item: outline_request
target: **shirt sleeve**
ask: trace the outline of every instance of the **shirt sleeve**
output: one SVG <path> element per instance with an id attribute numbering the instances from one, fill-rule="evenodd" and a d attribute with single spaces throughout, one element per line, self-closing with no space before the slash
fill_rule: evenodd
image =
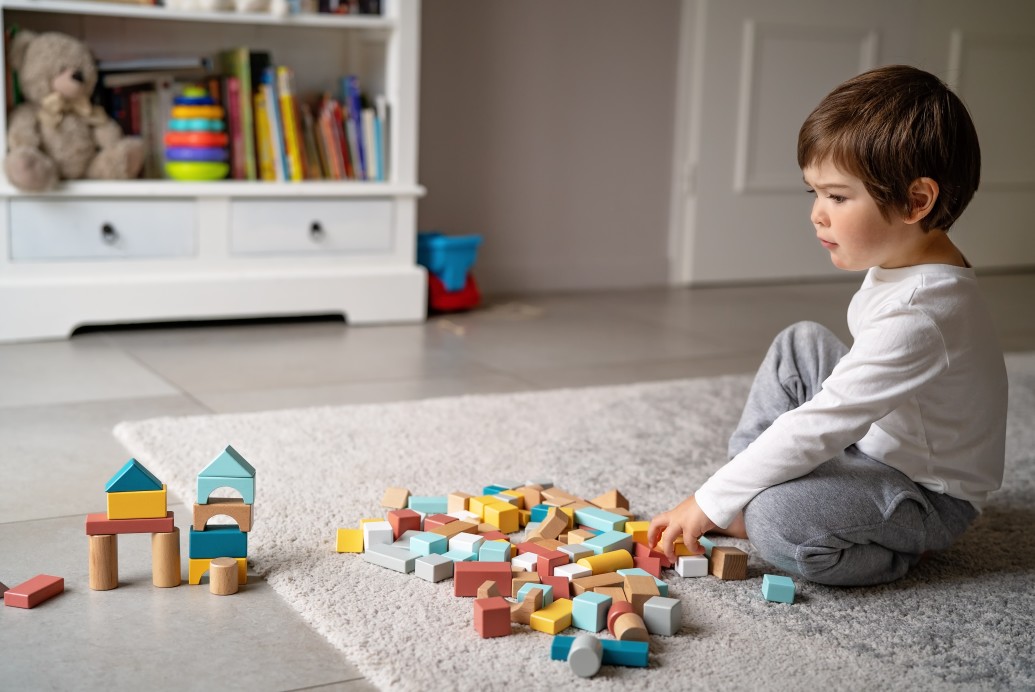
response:
<path id="1" fill-rule="evenodd" d="M 921 311 L 907 305 L 888 308 L 869 321 L 856 338 L 851 350 L 840 360 L 813 399 L 780 416 L 751 444 L 708 479 L 695 494 L 699 508 L 719 527 L 727 527 L 755 495 L 768 488 L 804 475 L 861 439 L 871 426 L 903 403 L 948 366 L 945 346 L 940 332 L 932 320 Z"/>

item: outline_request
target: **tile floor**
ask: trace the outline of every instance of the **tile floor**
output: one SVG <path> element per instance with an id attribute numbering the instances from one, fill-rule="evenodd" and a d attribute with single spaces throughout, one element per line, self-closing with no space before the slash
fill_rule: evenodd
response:
<path id="1" fill-rule="evenodd" d="M 319 405 L 390 401 L 455 395 L 622 383 L 753 371 L 774 333 L 794 320 L 811 319 L 825 323 L 847 340 L 843 314 L 857 283 L 847 282 L 514 297 L 470 314 L 435 318 L 422 325 L 349 328 L 331 320 L 94 330 L 65 341 L 0 346 L 0 580 L 11 586 L 41 572 L 66 577 L 66 594 L 32 611 L 0 607 L 0 688 L 15 690 L 60 689 L 163 690 L 219 686 L 260 690 L 371 689 L 369 683 L 259 579 L 249 582 L 247 598 L 217 599 L 201 588 L 156 589 L 151 586 L 148 537 L 131 535 L 120 540 L 120 586 L 117 592 L 90 592 L 82 515 L 103 509 L 103 484 L 127 457 L 110 432 L 119 420 Z M 1006 350 L 1035 350 L 1035 272 L 985 276 L 982 280 Z M 181 518 L 189 509 L 172 506 Z"/>

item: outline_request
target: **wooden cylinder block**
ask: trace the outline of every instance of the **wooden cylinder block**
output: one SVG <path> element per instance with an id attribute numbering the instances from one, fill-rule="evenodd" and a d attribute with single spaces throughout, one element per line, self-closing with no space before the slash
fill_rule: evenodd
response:
<path id="1" fill-rule="evenodd" d="M 649 636 L 645 625 L 641 617 L 634 613 L 624 613 L 617 618 L 614 623 L 614 634 L 615 638 L 621 641 L 636 641 L 649 642 Z"/>
<path id="2" fill-rule="evenodd" d="M 608 612 L 607 623 L 609 632 L 615 636 L 615 623 L 619 616 L 627 613 L 631 613 L 635 614 L 632 604 L 627 601 L 614 601 Z"/>
<path id="3" fill-rule="evenodd" d="M 152 579 L 154 586 L 163 588 L 178 587 L 181 582 L 180 535 L 179 528 L 175 526 L 171 532 L 152 533 Z"/>
<path id="4" fill-rule="evenodd" d="M 117 535 L 102 534 L 88 536 L 89 544 L 89 587 L 93 590 L 110 590 L 118 587 L 118 546 Z"/>
<path id="5" fill-rule="evenodd" d="M 209 576 L 210 582 L 210 592 L 217 595 L 230 595 L 238 592 L 238 566 L 237 561 L 231 558 L 224 557 L 213 559 L 210 564 Z"/>

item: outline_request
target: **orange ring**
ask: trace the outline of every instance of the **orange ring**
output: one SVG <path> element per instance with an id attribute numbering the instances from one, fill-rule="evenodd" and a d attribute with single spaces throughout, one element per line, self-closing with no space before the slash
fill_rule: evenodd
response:
<path id="1" fill-rule="evenodd" d="M 188 132 L 168 131 L 165 136 L 165 146 L 172 146 L 222 147 L 228 145 L 228 137 L 226 133 L 192 131 Z"/>

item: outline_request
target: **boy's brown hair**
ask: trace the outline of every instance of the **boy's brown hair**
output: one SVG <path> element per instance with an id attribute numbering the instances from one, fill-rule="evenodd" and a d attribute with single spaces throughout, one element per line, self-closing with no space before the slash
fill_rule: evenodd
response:
<path id="1" fill-rule="evenodd" d="M 894 211 L 904 215 L 913 210 L 908 188 L 916 178 L 929 177 L 938 183 L 940 191 L 934 207 L 920 222 L 920 228 L 948 230 L 970 202 L 980 181 L 980 149 L 974 125 L 964 104 L 941 80 L 929 73 L 910 66 L 894 65 L 870 70 L 843 83 L 826 96 L 804 122 L 799 133 L 797 155 L 800 168 L 829 159 L 837 168 L 860 179 L 886 219 Z"/>

